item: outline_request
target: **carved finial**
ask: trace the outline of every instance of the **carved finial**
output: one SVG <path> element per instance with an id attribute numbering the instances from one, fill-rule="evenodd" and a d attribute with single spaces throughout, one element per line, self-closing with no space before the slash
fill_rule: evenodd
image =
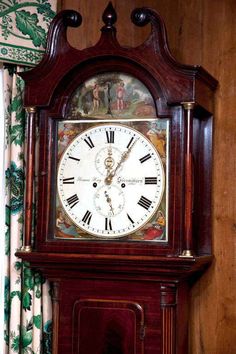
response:
<path id="1" fill-rule="evenodd" d="M 142 27 L 146 25 L 150 22 L 150 15 L 147 8 L 136 8 L 138 9 L 134 9 L 131 14 L 131 19 L 134 24 L 138 26 Z"/>
<path id="2" fill-rule="evenodd" d="M 81 25 L 82 21 L 82 16 L 77 11 L 71 10 L 65 10 L 61 13 L 63 14 L 63 19 L 65 26 L 77 27 Z"/>
<path id="3" fill-rule="evenodd" d="M 103 28 L 109 29 L 113 28 L 114 23 L 117 21 L 117 15 L 115 10 L 113 6 L 111 0 L 108 5 L 104 11 L 102 18 L 105 25 Z"/>

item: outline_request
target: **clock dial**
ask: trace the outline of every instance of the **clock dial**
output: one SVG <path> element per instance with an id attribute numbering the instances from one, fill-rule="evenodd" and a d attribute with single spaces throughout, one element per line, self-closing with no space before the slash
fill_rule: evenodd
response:
<path id="1" fill-rule="evenodd" d="M 122 237 L 135 232 L 146 224 L 156 211 L 161 201 L 165 184 L 165 180 L 161 158 L 153 145 L 143 134 L 132 128 L 118 124 L 104 124 L 88 129 L 76 137 L 67 148 L 61 158 L 58 168 L 58 192 L 60 200 L 65 211 L 72 221 L 81 229 L 97 237 L 110 239 Z"/>

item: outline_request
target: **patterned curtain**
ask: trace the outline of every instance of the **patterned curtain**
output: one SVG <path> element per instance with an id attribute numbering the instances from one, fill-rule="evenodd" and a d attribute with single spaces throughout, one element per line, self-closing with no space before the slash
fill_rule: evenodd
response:
<path id="1" fill-rule="evenodd" d="M 5 0 L 0 2 L 0 61 L 5 62 L 15 63 L 18 65 L 35 65 L 40 61 L 46 47 L 46 36 L 48 27 L 56 12 L 57 0 Z"/>
<path id="2" fill-rule="evenodd" d="M 24 148 L 25 135 L 26 115 L 22 105 L 22 95 L 24 87 L 23 80 L 15 73 L 24 69 L 11 65 L 4 66 L 4 93 L 5 125 L 6 129 L 5 136 L 5 162 L 6 184 L 6 208 L 5 271 L 5 327 L 4 331 L 5 343 L 4 354 L 10 353 L 33 354 L 39 353 L 46 354 L 51 353 L 51 331 L 52 327 L 51 314 L 51 302 L 49 294 L 49 284 L 44 280 L 40 274 L 30 269 L 28 264 L 15 257 L 15 253 L 22 245 L 23 221 L 24 177 Z"/>

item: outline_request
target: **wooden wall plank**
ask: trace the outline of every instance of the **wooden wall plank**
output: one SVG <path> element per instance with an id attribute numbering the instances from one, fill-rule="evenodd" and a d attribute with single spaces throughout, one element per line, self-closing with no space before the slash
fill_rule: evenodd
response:
<path id="1" fill-rule="evenodd" d="M 175 0 L 117 0 L 113 2 L 118 14 L 118 38 L 123 45 L 133 46 L 143 41 L 147 35 L 148 29 L 136 29 L 130 22 L 129 18 L 131 10 L 136 7 L 148 6 L 157 10 L 164 19 L 167 27 L 169 41 L 172 52 L 179 61 L 188 64 L 199 64 L 203 66 L 218 79 L 220 83 L 216 97 L 214 150 L 214 176 L 213 205 L 214 210 L 213 223 L 213 244 L 215 259 L 214 263 L 210 268 L 192 289 L 192 308 L 191 313 L 189 354 L 236 354 L 236 205 L 236 68 L 236 0 Z M 99 37 L 99 30 L 102 25 L 101 14 L 107 4 L 107 0 L 61 0 L 62 9 L 74 8 L 81 12 L 84 22 L 80 29 L 74 29 L 69 31 L 70 42 L 77 47 L 81 48 L 95 44 Z"/>
<path id="2" fill-rule="evenodd" d="M 213 197 L 213 206 L 214 210 L 213 219 L 213 248 L 215 256 L 214 264 L 195 286 L 192 292 L 192 299 L 190 352 L 196 354 L 212 353 L 221 354 L 236 354 L 236 343 L 235 339 L 236 333 L 236 271 L 236 244 L 235 240 L 236 198 L 235 178 L 236 174 L 236 165 L 235 161 L 236 151 L 236 121 L 234 115 L 236 107 L 236 93 L 235 89 L 236 75 L 236 25 L 235 20 L 236 2 L 231 0 L 221 1 L 214 1 L 206 0 L 201 2 L 199 30 L 201 47 L 193 45 L 191 51 L 187 48 L 191 45 L 189 37 L 184 38 L 185 45 L 182 46 L 183 60 L 193 64 L 198 57 L 198 63 L 202 65 L 219 80 L 219 86 L 216 97 L 215 116 L 214 157 L 214 171 L 213 180 L 214 184 Z"/>

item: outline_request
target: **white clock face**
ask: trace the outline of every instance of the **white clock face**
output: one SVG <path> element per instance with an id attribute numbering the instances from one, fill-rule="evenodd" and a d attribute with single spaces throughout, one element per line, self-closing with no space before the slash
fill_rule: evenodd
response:
<path id="1" fill-rule="evenodd" d="M 164 187 L 164 173 L 161 158 L 152 143 L 143 135 L 131 128 L 117 124 L 106 124 L 91 128 L 78 135 L 66 149 L 59 163 L 57 180 L 59 196 L 63 207 L 70 219 L 81 229 L 95 236 L 108 239 L 118 238 L 133 233 L 146 224 L 147 222 L 157 210 L 162 198 Z"/>

